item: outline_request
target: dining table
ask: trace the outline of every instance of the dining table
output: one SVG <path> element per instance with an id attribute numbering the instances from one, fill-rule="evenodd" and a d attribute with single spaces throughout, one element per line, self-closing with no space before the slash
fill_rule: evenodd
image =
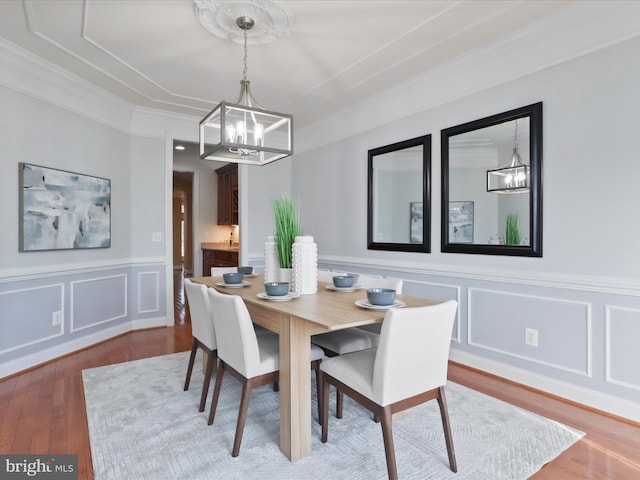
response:
<path id="1" fill-rule="evenodd" d="M 266 298 L 263 274 L 253 276 L 245 276 L 242 283 L 234 285 L 225 284 L 222 277 L 196 277 L 191 280 L 205 285 L 223 293 L 237 295 L 244 300 L 253 322 L 279 335 L 279 365 L 280 369 L 279 384 L 280 406 L 280 449 L 289 460 L 295 461 L 309 455 L 311 451 L 311 381 L 310 358 L 311 336 L 338 330 L 383 322 L 387 309 L 368 305 L 366 290 L 358 288 L 357 281 L 353 289 L 338 289 L 330 283 L 318 282 L 317 293 L 298 295 L 291 292 L 282 298 Z M 436 304 L 441 302 L 432 300 L 403 295 L 396 295 L 397 307 L 417 307 Z"/>

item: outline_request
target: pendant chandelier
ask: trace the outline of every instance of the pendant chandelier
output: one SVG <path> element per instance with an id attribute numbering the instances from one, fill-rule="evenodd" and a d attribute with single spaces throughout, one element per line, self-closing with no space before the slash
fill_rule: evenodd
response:
<path id="1" fill-rule="evenodd" d="M 530 169 L 529 165 L 525 164 L 519 153 L 518 144 L 518 124 L 516 118 L 515 123 L 515 136 L 513 150 L 510 160 L 505 164 L 497 169 L 487 170 L 487 192 L 503 194 L 516 194 L 529 192 L 530 184 Z"/>
<path id="2" fill-rule="evenodd" d="M 247 78 L 247 33 L 254 25 L 254 19 L 242 15 L 236 19 L 236 25 L 244 31 L 244 67 L 239 98 L 234 104 L 222 100 L 200 123 L 199 130 L 200 158 L 204 160 L 215 160 L 233 163 L 240 163 L 256 165 L 263 165 L 291 155 L 293 151 L 292 130 L 292 115 L 268 111 L 258 104 L 252 96 Z"/>

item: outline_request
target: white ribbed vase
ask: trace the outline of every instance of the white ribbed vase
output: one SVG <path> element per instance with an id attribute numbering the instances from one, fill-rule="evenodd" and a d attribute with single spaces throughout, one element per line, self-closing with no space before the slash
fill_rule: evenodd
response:
<path id="1" fill-rule="evenodd" d="M 301 294 L 313 294 L 317 293 L 317 246 L 312 236 L 297 236 L 292 247 L 292 291 Z"/>
<path id="2" fill-rule="evenodd" d="M 264 246 L 264 282 L 275 282 L 279 281 L 279 263 L 277 253 L 276 244 L 273 236 L 268 236 Z"/>

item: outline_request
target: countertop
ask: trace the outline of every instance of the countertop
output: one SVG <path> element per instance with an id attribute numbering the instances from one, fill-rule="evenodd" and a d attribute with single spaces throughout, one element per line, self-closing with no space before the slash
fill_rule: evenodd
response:
<path id="1" fill-rule="evenodd" d="M 229 247 L 228 243 L 218 242 L 202 242 L 201 245 L 201 249 L 208 250 L 217 250 L 222 251 L 239 252 L 239 244 L 235 243 L 233 247 Z"/>

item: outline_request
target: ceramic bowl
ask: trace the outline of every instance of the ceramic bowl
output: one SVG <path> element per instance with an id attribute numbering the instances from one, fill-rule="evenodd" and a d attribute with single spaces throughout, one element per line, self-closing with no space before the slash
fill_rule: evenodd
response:
<path id="1" fill-rule="evenodd" d="M 243 280 L 243 274 L 241 273 L 224 273 L 223 276 L 224 283 L 229 284 L 238 284 L 242 282 Z"/>
<path id="2" fill-rule="evenodd" d="M 238 272 L 243 274 L 246 275 L 252 275 L 253 273 L 253 267 L 251 266 L 239 266 L 237 269 Z"/>
<path id="3" fill-rule="evenodd" d="M 335 287 L 345 288 L 350 287 L 352 287 L 354 283 L 354 277 L 350 275 L 336 275 L 338 276 L 333 276 L 333 283 Z"/>
<path id="4" fill-rule="evenodd" d="M 371 288 L 367 290 L 367 297 L 370 304 L 375 305 L 383 306 L 392 305 L 395 300 L 396 291 L 394 289 L 380 288 Z"/>
<path id="5" fill-rule="evenodd" d="M 285 282 L 265 282 L 264 287 L 265 285 L 265 291 L 267 295 L 272 296 L 282 296 L 287 294 L 289 290 L 289 283 Z"/>

